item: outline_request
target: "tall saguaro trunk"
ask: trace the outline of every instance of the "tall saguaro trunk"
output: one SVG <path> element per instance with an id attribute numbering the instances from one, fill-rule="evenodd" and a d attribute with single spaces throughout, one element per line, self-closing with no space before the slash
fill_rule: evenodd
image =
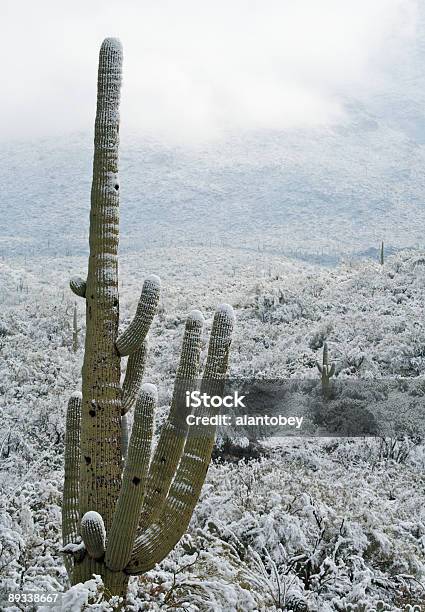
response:
<path id="1" fill-rule="evenodd" d="M 90 221 L 90 251 L 87 280 L 75 277 L 70 280 L 71 291 L 86 301 L 86 332 L 81 394 L 75 392 L 69 401 L 66 424 L 65 475 L 62 515 L 63 547 L 70 580 L 73 584 L 90 579 L 94 573 L 102 575 L 107 595 L 120 595 L 125 599 L 129 577 L 149 570 L 167 556 L 186 530 L 204 482 L 215 438 L 215 427 L 197 428 L 189 435 L 185 420 L 185 391 L 195 386 L 198 379 L 204 318 L 199 311 L 191 311 L 187 319 L 171 408 L 154 453 L 152 448 L 156 387 L 142 382 L 148 348 L 147 335 L 159 302 L 160 280 L 154 274 L 145 279 L 134 319 L 122 333 L 118 336 L 119 314 L 118 272 L 119 212 L 118 150 L 119 142 L 119 106 L 121 82 L 122 48 L 118 39 L 106 39 L 100 49 Z M 230 305 L 220 305 L 215 313 L 201 389 L 213 389 L 220 394 L 226 377 L 234 318 Z M 127 415 L 134 408 L 134 423 L 129 440 Z M 121 386 L 121 360 L 128 356 L 125 378 Z"/>
<path id="2" fill-rule="evenodd" d="M 91 195 L 90 231 L 90 251 L 86 291 L 86 329 L 85 350 L 82 377 L 81 467 L 80 476 L 80 502 L 81 514 L 94 509 L 102 515 L 106 529 L 110 528 L 114 509 L 120 489 L 121 467 L 121 424 L 120 357 L 115 347 L 118 332 L 119 314 L 118 279 L 119 205 L 118 160 L 119 132 L 119 108 L 121 81 L 122 55 L 121 43 L 114 39 L 108 39 L 102 44 L 99 61 L 97 107 L 95 126 L 93 176 Z M 101 443 L 106 437 L 108 444 Z"/>
<path id="3" fill-rule="evenodd" d="M 101 515 L 106 531 L 111 527 L 114 508 L 119 494 L 121 483 L 121 416 L 120 357 L 115 345 L 117 339 L 119 319 L 118 269 L 119 219 L 119 182 L 118 178 L 119 144 L 119 108 L 122 73 L 122 45 L 117 39 L 106 39 L 101 46 L 99 58 L 92 186 L 89 241 L 90 251 L 85 295 L 86 301 L 86 334 L 82 381 L 80 496 L 80 516 L 84 516 L 86 512 L 95 511 Z M 89 579 L 98 565 L 87 556 L 75 571 L 79 580 Z M 118 585 L 109 585 L 113 592 L 120 591 L 123 580 L 116 577 Z"/>

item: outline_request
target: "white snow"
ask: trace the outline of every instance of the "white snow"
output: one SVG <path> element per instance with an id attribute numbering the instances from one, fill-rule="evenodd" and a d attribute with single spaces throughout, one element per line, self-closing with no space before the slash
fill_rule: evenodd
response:
<path id="1" fill-rule="evenodd" d="M 212 464 L 191 522 L 181 543 L 148 577 L 149 591 L 135 579 L 130 581 L 130 597 L 141 609 L 159 610 L 177 569 L 197 562 L 177 575 L 179 597 L 200 609 L 272 610 L 282 592 L 295 610 L 307 606 L 325 612 L 338 612 L 363 599 L 373 608 L 383 598 L 392 612 L 399 610 L 391 594 L 408 592 L 412 602 L 423 596 L 425 580 L 423 472 L 425 468 L 424 446 L 408 440 L 397 442 L 397 448 L 408 451 L 404 461 L 387 457 L 378 440 L 328 440 L 296 438 L 272 440 L 263 459 Z M 406 252 L 388 259 L 383 269 L 371 262 L 326 269 L 275 259 L 271 273 L 261 277 L 262 254 L 234 256 L 231 264 L 238 267 L 234 278 L 225 252 L 214 251 L 218 264 L 211 267 L 211 250 L 161 248 L 146 253 L 140 270 L 140 253 L 121 257 L 120 310 L 122 321 L 133 312 L 145 271 L 157 267 L 165 271 L 163 302 L 150 330 L 150 347 L 144 380 L 154 380 L 158 389 L 158 424 L 166 420 L 188 310 L 199 303 L 211 323 L 214 305 L 227 298 L 239 313 L 230 354 L 230 376 L 320 379 L 315 365 L 325 338 L 329 343 L 330 359 L 336 362 L 338 380 L 385 380 L 403 373 L 419 382 L 425 375 L 423 308 L 425 266 L 415 265 L 419 254 Z M 75 355 L 72 351 L 72 317 L 74 300 L 66 282 L 71 269 L 84 269 L 85 258 L 32 261 L 26 268 L 5 260 L 0 267 L 4 292 L 0 332 L 2 352 L 0 407 L 3 416 L 0 430 L 1 486 L 4 493 L 0 507 L 0 544 L 2 548 L 2 580 L 17 590 L 22 576 L 25 589 L 56 590 L 67 589 L 61 547 L 62 460 L 65 413 L 71 389 L 80 388 L 83 345 Z M 79 585 L 65 594 L 76 612 L 87 594 L 87 585 Z M 88 605 L 103 606 L 100 585 Z M 198 276 L 192 279 L 191 260 L 196 257 Z M 17 289 L 20 277 L 29 288 L 28 294 Z M 306 587 L 306 559 L 313 579 Z M 223 271 L 233 281 L 223 288 Z M 84 317 L 79 313 L 78 324 L 84 335 Z M 403 411 L 411 415 L 410 395 Z"/>
<path id="2" fill-rule="evenodd" d="M 85 549 L 85 546 L 83 542 L 82 542 L 78 544 L 76 543 L 69 543 L 62 548 L 62 552 L 65 553 L 69 553 L 74 554 L 79 552 Z"/>
<path id="3" fill-rule="evenodd" d="M 156 385 L 149 383 L 144 383 L 141 388 L 142 392 L 150 396 L 156 403 L 158 399 L 158 391 Z"/>
<path id="4" fill-rule="evenodd" d="M 230 320 L 235 321 L 235 315 L 233 307 L 229 304 L 225 303 L 221 303 L 216 309 L 216 311 L 227 315 L 227 316 Z"/>
<path id="5" fill-rule="evenodd" d="M 188 319 L 193 321 L 197 321 L 202 324 L 203 324 L 205 320 L 203 315 L 201 311 L 196 309 L 190 311 L 187 317 Z"/>
<path id="6" fill-rule="evenodd" d="M 161 282 L 160 277 L 154 274 L 150 274 L 150 275 L 146 277 L 145 282 L 155 286 L 156 287 L 161 287 Z"/>

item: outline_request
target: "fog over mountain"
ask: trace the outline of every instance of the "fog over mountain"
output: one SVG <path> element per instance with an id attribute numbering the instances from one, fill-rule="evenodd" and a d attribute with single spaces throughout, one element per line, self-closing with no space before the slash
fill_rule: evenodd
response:
<path id="1" fill-rule="evenodd" d="M 123 125 L 121 143 L 122 249 L 142 249 L 162 242 L 170 244 L 224 244 L 233 248 L 262 250 L 330 262 L 348 255 L 373 253 L 383 239 L 389 249 L 423 245 L 425 141 L 425 77 L 424 9 L 416 3 L 388 2 L 381 9 L 388 22 L 379 41 L 379 52 L 371 48 L 366 59 L 348 53 L 357 36 L 347 41 L 347 70 L 353 72 L 346 83 L 334 66 L 318 74 L 318 90 L 325 90 L 332 76 L 333 81 L 326 98 L 335 100 L 335 114 L 325 103 L 327 116 L 322 122 L 316 107 L 316 125 L 306 116 L 305 126 L 297 119 L 287 126 L 264 115 L 264 126 L 253 120 L 228 121 L 219 137 L 182 140 L 164 139 L 158 129 L 137 131 L 130 126 L 135 116 L 130 106 L 143 108 L 144 100 L 133 95 L 132 57 L 129 51 L 129 90 L 123 92 Z M 86 253 L 93 135 L 85 123 L 83 131 L 68 133 L 9 137 L 0 146 L 0 175 L 3 187 L 0 194 L 1 229 L 0 246 L 2 254 L 46 253 Z M 366 10 L 363 6 L 357 11 L 366 44 L 371 46 L 363 20 Z M 288 100 L 294 99 L 291 80 L 287 77 Z M 176 105 L 182 104 L 183 94 L 176 89 Z M 353 87 L 356 72 L 362 75 L 361 83 Z M 302 71 L 303 63 L 298 54 L 295 65 Z M 370 62 L 370 83 L 367 78 L 367 57 Z M 337 14 L 335 20 L 351 17 Z M 313 91 L 310 73 L 308 90 Z M 132 121 L 126 124 L 125 110 Z M 153 111 L 147 99 L 147 113 Z M 158 118 L 167 119 L 160 109 Z M 255 18 L 247 10 L 247 20 Z"/>

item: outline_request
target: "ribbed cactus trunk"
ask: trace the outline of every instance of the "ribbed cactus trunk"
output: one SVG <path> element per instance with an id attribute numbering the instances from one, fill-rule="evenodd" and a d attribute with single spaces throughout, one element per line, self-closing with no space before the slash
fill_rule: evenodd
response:
<path id="1" fill-rule="evenodd" d="M 85 294 L 86 302 L 86 330 L 85 349 L 82 376 L 81 455 L 80 482 L 80 510 L 81 516 L 90 511 L 97 511 L 103 519 L 106 530 L 111 527 L 113 514 L 121 484 L 121 416 L 120 357 L 115 347 L 118 333 L 119 313 L 118 278 L 119 206 L 118 154 L 119 150 L 119 109 L 122 67 L 122 47 L 117 39 L 106 39 L 101 46 L 98 73 L 97 106 L 95 124 L 94 151 L 89 240 L 90 252 Z M 79 579 L 89 579 L 94 569 L 88 556 L 79 569 Z"/>
<path id="2" fill-rule="evenodd" d="M 114 507 L 120 490 L 121 464 L 121 424 L 120 358 L 115 346 L 118 334 L 119 312 L 118 283 L 119 198 L 118 168 L 119 112 L 122 54 L 121 46 L 117 40 L 106 40 L 101 47 L 99 62 L 97 107 L 95 126 L 94 155 L 90 221 L 90 252 L 86 290 L 86 332 L 84 360 L 82 373 L 81 482 L 80 504 L 82 514 L 93 509 L 102 515 L 106 528 L 110 528 Z M 107 436 L 108 444 L 98 443 Z"/>
<path id="3" fill-rule="evenodd" d="M 215 428 L 196 428 L 190 436 L 186 423 L 185 391 L 193 388 L 198 378 L 204 318 L 198 310 L 188 315 L 170 412 L 154 454 L 152 448 L 156 388 L 142 382 L 148 347 L 147 335 L 159 301 L 160 279 L 152 274 L 145 280 L 134 319 L 123 333 L 118 335 L 119 313 L 118 278 L 119 201 L 118 161 L 119 121 L 122 51 L 119 41 L 106 38 L 100 50 L 90 226 L 90 251 L 87 280 L 75 277 L 69 282 L 72 292 L 86 301 L 86 332 L 81 394 L 75 393 L 69 400 L 66 427 L 65 476 L 62 516 L 63 543 L 67 569 L 72 583 L 88 580 L 95 574 L 101 574 L 107 595 L 125 596 L 129 577 L 149 570 L 167 556 L 186 530 L 205 478 L 215 438 Z M 226 375 L 234 318 L 231 306 L 221 305 L 215 314 L 201 389 L 221 393 Z M 125 380 L 121 386 L 121 358 L 128 356 Z M 129 438 L 127 415 L 134 407 L 135 411 L 133 427 Z"/>

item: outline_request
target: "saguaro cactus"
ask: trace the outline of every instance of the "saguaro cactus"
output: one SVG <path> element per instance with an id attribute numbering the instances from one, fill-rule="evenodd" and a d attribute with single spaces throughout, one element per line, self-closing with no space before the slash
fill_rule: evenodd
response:
<path id="1" fill-rule="evenodd" d="M 380 263 L 383 267 L 384 263 L 384 241 L 381 242 L 380 255 Z"/>
<path id="2" fill-rule="evenodd" d="M 125 595 L 129 576 L 149 570 L 166 556 L 185 532 L 204 481 L 215 438 L 215 428 L 195 428 L 188 433 L 186 418 L 185 391 L 197 385 L 204 317 L 198 310 L 189 313 L 186 323 L 181 354 L 170 412 L 152 456 L 152 443 L 156 390 L 153 385 L 141 385 L 148 347 L 147 335 L 159 301 L 160 279 L 152 275 L 145 280 L 134 319 L 123 333 L 118 334 L 119 308 L 117 252 L 118 244 L 119 181 L 118 176 L 119 108 L 122 55 L 121 43 L 115 39 L 106 39 L 100 49 L 90 222 L 90 251 L 87 280 L 74 276 L 69 283 L 72 291 L 86 302 L 86 332 L 81 394 L 75 393 L 69 401 L 66 425 L 65 474 L 63 506 L 63 538 L 67 569 L 72 583 L 89 579 L 93 573 L 102 575 L 107 593 Z M 230 305 L 220 305 L 215 313 L 201 388 L 220 393 L 226 376 L 234 317 Z M 128 442 L 127 414 L 135 407 L 134 425 Z M 121 386 L 121 358 L 128 356 L 125 378 Z"/>
<path id="3" fill-rule="evenodd" d="M 323 349 L 322 364 L 316 362 L 317 367 L 321 375 L 322 392 L 325 399 L 328 399 L 330 394 L 330 379 L 334 376 L 335 372 L 335 363 L 329 364 L 328 349 L 327 343 L 325 341 L 323 345 Z"/>

